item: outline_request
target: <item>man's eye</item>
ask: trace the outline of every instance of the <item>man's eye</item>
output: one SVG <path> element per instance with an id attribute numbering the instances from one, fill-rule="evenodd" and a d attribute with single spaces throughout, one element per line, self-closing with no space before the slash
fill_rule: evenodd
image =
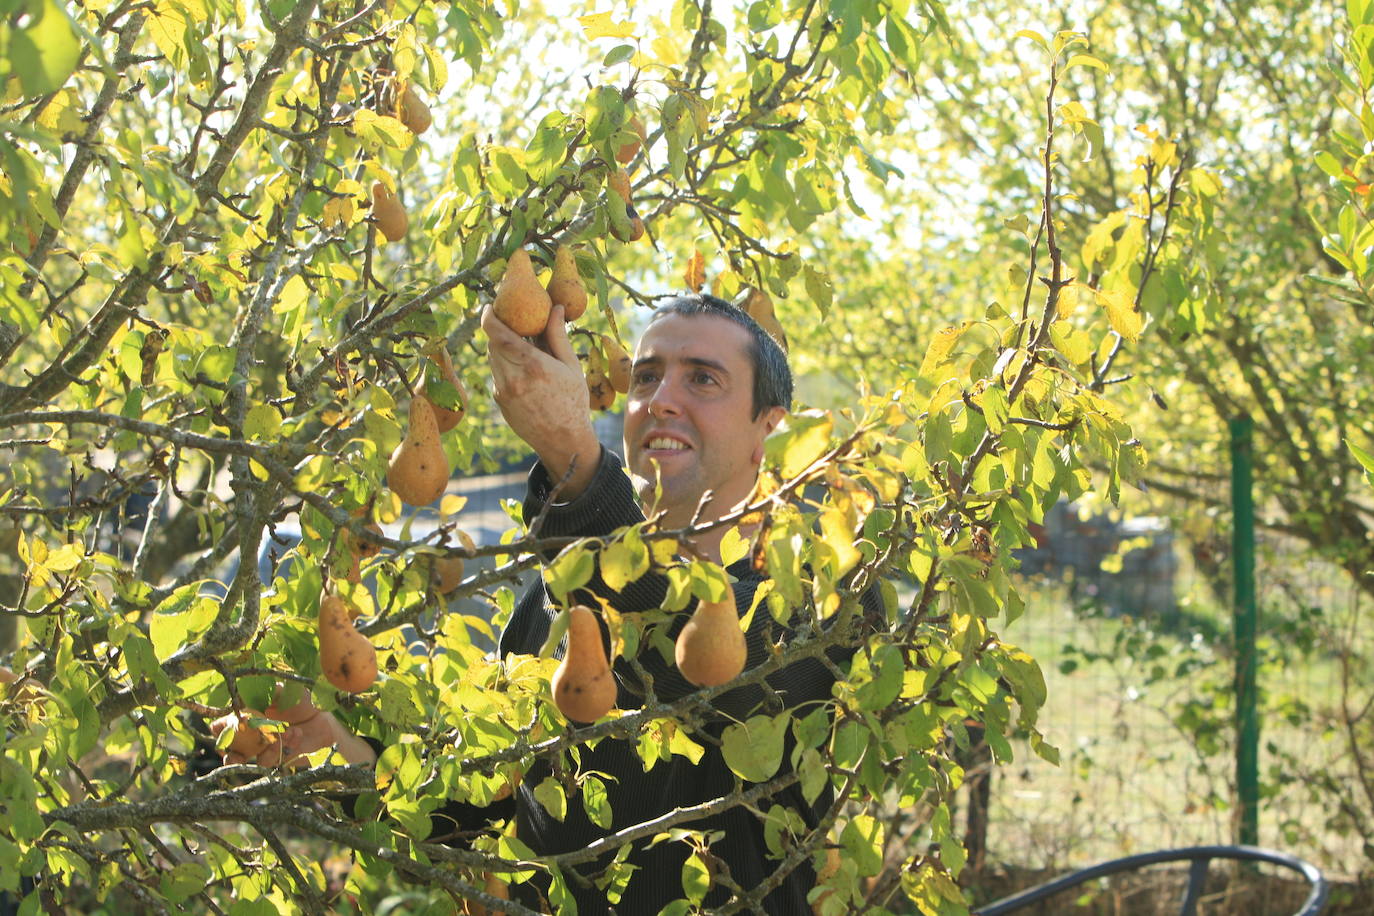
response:
<path id="1" fill-rule="evenodd" d="M 693 374 L 692 379 L 693 383 L 702 385 L 711 384 L 715 381 L 714 377 L 708 372 L 702 370 Z"/>
<path id="2" fill-rule="evenodd" d="M 642 370 L 632 375 L 632 382 L 636 385 L 649 384 L 656 380 L 656 374 L 650 370 Z"/>

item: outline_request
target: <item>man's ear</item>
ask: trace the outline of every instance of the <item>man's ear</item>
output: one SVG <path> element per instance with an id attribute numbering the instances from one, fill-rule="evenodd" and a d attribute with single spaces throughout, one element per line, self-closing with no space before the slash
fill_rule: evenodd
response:
<path id="1" fill-rule="evenodd" d="M 752 456 L 753 464 L 761 465 L 764 455 L 764 439 L 774 431 L 787 413 L 787 409 L 779 405 L 768 409 L 761 418 L 763 435 L 760 439 Z"/>

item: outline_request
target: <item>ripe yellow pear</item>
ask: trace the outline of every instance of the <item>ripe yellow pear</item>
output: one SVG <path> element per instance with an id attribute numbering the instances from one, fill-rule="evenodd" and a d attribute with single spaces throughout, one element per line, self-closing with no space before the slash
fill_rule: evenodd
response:
<path id="1" fill-rule="evenodd" d="M 589 406 L 595 410 L 608 410 L 614 403 L 616 396 L 616 390 L 604 372 L 598 368 L 588 369 L 585 377 L 589 395 Z"/>
<path id="2" fill-rule="evenodd" d="M 318 623 L 318 634 L 321 668 L 327 680 L 338 689 L 353 693 L 359 693 L 368 689 L 377 680 L 378 670 L 375 649 L 367 638 L 354 627 L 349 607 L 341 597 L 331 594 L 323 597 L 320 604 Z"/>
<path id="3" fill-rule="evenodd" d="M 399 98 L 398 112 L 399 120 L 413 133 L 417 135 L 424 133 L 432 124 L 432 116 L 429 108 L 414 91 L 412 85 L 407 85 Z"/>
<path id="4" fill-rule="evenodd" d="M 389 241 L 398 241 L 405 237 L 408 227 L 408 218 L 405 211 L 394 194 L 383 182 L 376 181 L 372 189 L 372 215 L 378 230 Z"/>
<path id="5" fill-rule="evenodd" d="M 453 409 L 439 405 L 427 392 L 424 397 L 429 402 L 434 414 L 438 430 L 441 434 L 449 431 L 457 425 L 465 415 L 467 403 L 467 393 L 453 366 L 451 359 L 446 349 L 441 345 L 431 355 L 431 359 L 437 368 L 442 378 L 456 389 L 460 403 L 458 409 Z"/>
<path id="6" fill-rule="evenodd" d="M 448 460 L 443 448 L 433 409 L 426 397 L 417 396 L 411 400 L 409 428 L 405 437 L 392 456 L 387 475 L 387 485 L 405 503 L 412 506 L 426 506 L 438 499 L 447 487 L 450 471 Z"/>
<path id="7" fill-rule="evenodd" d="M 787 339 L 782 327 L 776 316 L 773 303 L 770 297 L 760 289 L 751 287 L 749 292 L 741 308 L 760 325 L 779 345 L 786 352 L 788 348 Z"/>
<path id="8" fill-rule="evenodd" d="M 462 582 L 465 564 L 462 557 L 454 556 L 443 556 L 433 558 L 433 581 L 437 586 L 440 594 L 447 594 L 453 591 Z"/>
<path id="9" fill-rule="evenodd" d="M 620 168 L 612 173 L 608 180 L 608 187 L 624 201 L 627 220 L 622 224 L 617 225 L 617 220 L 613 218 L 611 227 L 612 235 L 622 242 L 635 242 L 645 234 L 645 225 L 643 220 L 638 214 L 633 204 L 630 180 L 627 172 Z"/>
<path id="10" fill-rule="evenodd" d="M 552 302 L 548 292 L 538 283 L 528 253 L 522 248 L 517 248 L 511 256 L 497 291 L 493 304 L 495 315 L 519 335 L 529 337 L 541 334 L 546 327 Z"/>
<path id="11" fill-rule="evenodd" d="M 747 647 L 740 624 L 734 595 L 731 591 L 723 601 L 699 601 L 697 608 L 676 640 L 675 657 L 678 668 L 689 682 L 702 687 L 716 686 L 730 681 L 743 671 L 747 654 Z"/>
<path id="12" fill-rule="evenodd" d="M 570 721 L 584 723 L 595 722 L 614 707 L 617 693 L 616 683 L 604 650 L 599 622 L 594 612 L 586 606 L 578 605 L 570 608 L 565 655 L 550 682 L 554 699 L 561 713 Z"/>
<path id="13" fill-rule="evenodd" d="M 559 245 L 556 251 L 552 273 L 547 288 L 552 304 L 563 306 L 565 319 L 571 321 L 580 318 L 586 310 L 588 299 L 572 250 L 564 245 Z"/>
<path id="14" fill-rule="evenodd" d="M 245 708 L 238 712 L 232 712 L 217 719 L 210 726 L 212 735 L 217 735 L 227 728 L 234 728 L 234 732 L 226 751 L 235 753 L 251 760 L 270 747 L 273 741 L 260 729 L 250 724 L 250 718 L 262 717 L 262 713 L 252 709 Z"/>
<path id="15" fill-rule="evenodd" d="M 602 334 L 601 338 L 608 367 L 607 376 L 614 390 L 623 394 L 629 391 L 631 380 L 632 359 L 620 344 L 611 336 Z"/>
<path id="16" fill-rule="evenodd" d="M 635 158 L 641 147 L 645 134 L 645 127 L 641 119 L 636 115 L 632 115 L 626 127 L 638 137 L 618 147 L 615 158 L 620 164 L 628 164 Z"/>
<path id="17" fill-rule="evenodd" d="M 483 883 L 483 891 L 491 896 L 501 900 L 510 900 L 509 888 L 506 882 L 492 874 L 487 873 Z M 466 916 L 500 916 L 497 912 L 474 900 L 464 900 L 462 913 Z"/>
<path id="18" fill-rule="evenodd" d="M 608 185 L 623 201 L 627 207 L 633 206 L 631 184 L 628 173 L 623 169 L 617 169 L 608 177 Z"/>

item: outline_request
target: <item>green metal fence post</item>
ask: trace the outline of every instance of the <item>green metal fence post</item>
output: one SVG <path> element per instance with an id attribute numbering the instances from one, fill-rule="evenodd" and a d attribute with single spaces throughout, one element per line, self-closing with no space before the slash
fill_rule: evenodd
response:
<path id="1" fill-rule="evenodd" d="M 1239 812 L 1237 840 L 1240 844 L 1258 845 L 1258 764 L 1259 726 L 1257 706 L 1256 649 L 1257 609 L 1255 579 L 1255 543 L 1252 486 L 1253 449 L 1252 438 L 1253 423 L 1248 415 L 1230 420 L 1233 523 L 1235 674 L 1237 741 L 1236 766 Z"/>

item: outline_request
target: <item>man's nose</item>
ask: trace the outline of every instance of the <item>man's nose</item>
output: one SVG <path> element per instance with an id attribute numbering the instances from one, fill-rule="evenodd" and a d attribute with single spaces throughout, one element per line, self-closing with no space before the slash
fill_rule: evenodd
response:
<path id="1" fill-rule="evenodd" d="M 681 392 L 678 384 L 672 377 L 665 377 L 656 385 L 647 405 L 650 415 L 659 417 L 678 415 L 681 411 Z"/>

